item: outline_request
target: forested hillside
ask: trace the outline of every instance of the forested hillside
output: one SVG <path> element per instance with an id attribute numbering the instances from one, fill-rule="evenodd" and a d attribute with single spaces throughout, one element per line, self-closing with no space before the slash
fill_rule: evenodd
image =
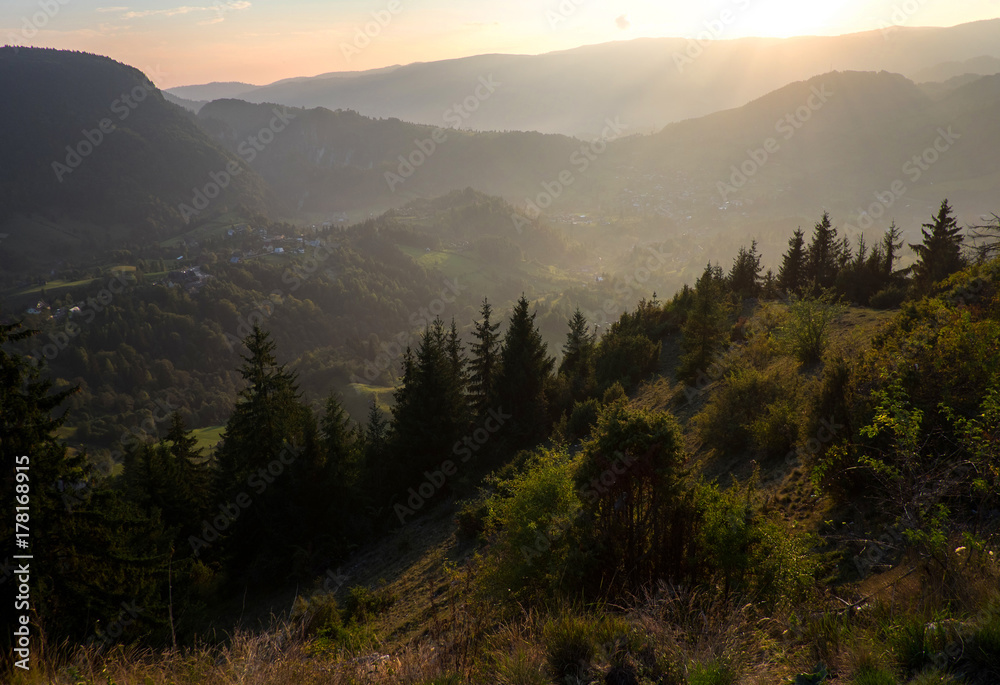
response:
<path id="1" fill-rule="evenodd" d="M 35 471 L 40 624 L 48 641 L 86 642 L 85 650 L 46 659 L 47 674 L 56 681 L 103 672 L 115 680 L 168 679 L 194 668 L 202 681 L 225 682 L 240 661 L 271 682 L 495 682 L 589 682 L 730 683 L 757 678 L 767 682 L 993 682 L 999 670 L 996 539 L 1000 522 L 997 394 L 1000 364 L 1000 263 L 994 258 L 998 226 L 983 226 L 977 248 L 966 243 L 946 200 L 924 226 L 912 269 L 896 268 L 903 245 L 894 230 L 871 248 L 843 237 L 824 213 L 809 235 L 795 232 L 778 271 L 764 269 L 755 244 L 745 246 L 727 270 L 710 263 L 696 282 L 667 300 L 643 299 L 598 336 L 580 310 L 568 319 L 560 355 L 541 336 L 533 305 L 523 296 L 504 317 L 485 298 L 467 321 L 431 320 L 404 354 L 391 412 L 372 404 L 367 420 L 351 423 L 335 393 L 318 405 L 305 400 L 301 368 L 281 362 L 283 327 L 266 318 L 243 335 L 240 360 L 229 365 L 236 394 L 218 449 L 209 457 L 198 449 L 181 413 L 164 414 L 163 427 L 125 445 L 121 473 L 104 476 L 58 441 L 49 409 L 71 404 L 75 387 L 56 393 L 30 358 L 12 352 L 34 336 L 18 324 L 3 325 L 3 456 L 31 453 Z M 240 618 L 274 606 L 276 586 L 295 583 L 294 608 L 277 626 L 212 647 L 195 638 L 249 624 Z M 425 568 L 425 588 L 403 570 L 383 583 L 362 582 L 364 551 L 373 547 Z M 152 662 L 111 648 L 118 644 L 158 648 Z M 451 520 L 444 547 L 420 548 Z"/>

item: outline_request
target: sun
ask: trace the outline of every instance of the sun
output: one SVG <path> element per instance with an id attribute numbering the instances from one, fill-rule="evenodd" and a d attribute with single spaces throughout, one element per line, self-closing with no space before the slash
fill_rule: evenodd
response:
<path id="1" fill-rule="evenodd" d="M 853 15 L 858 7 L 856 0 L 828 0 L 824 2 L 810 3 L 799 0 L 768 0 L 752 3 L 748 0 L 737 0 L 734 4 L 737 11 L 741 7 L 745 7 L 745 16 L 739 21 L 740 33 L 764 36 L 783 37 L 816 34 L 828 34 L 840 31 L 849 15 Z"/>

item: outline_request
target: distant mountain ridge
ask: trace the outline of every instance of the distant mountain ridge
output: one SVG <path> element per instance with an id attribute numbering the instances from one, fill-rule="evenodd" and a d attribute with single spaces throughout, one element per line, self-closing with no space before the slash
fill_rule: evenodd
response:
<path id="1" fill-rule="evenodd" d="M 305 108 L 351 109 L 373 118 L 393 117 L 429 125 L 438 125 L 443 111 L 469 96 L 481 76 L 491 76 L 503 85 L 487 106 L 482 108 L 463 125 L 478 130 L 525 130 L 586 136 L 598 134 L 607 116 L 619 116 L 637 131 L 654 131 L 674 122 L 736 107 L 787 84 L 832 71 L 892 71 L 920 81 L 938 75 L 949 79 L 957 69 L 988 69 L 1000 56 L 1000 18 L 945 28 L 900 27 L 832 37 L 750 38 L 729 40 L 697 41 L 678 38 L 641 39 L 594 45 L 539 55 L 484 55 L 360 72 L 334 73 L 308 78 L 288 79 L 235 94 L 232 89 L 191 86 L 168 91 L 178 96 L 195 100 L 236 97 L 254 103 L 270 102 Z"/>

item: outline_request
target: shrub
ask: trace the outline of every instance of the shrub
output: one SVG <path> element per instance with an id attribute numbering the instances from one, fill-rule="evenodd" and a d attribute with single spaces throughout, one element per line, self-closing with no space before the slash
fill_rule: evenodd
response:
<path id="1" fill-rule="evenodd" d="M 577 464 L 564 448 L 542 449 L 530 456 L 521 470 L 492 480 L 498 491 L 487 500 L 486 534 L 496 537 L 485 558 L 481 558 L 483 565 L 478 581 L 481 591 L 488 597 L 505 597 L 515 602 L 525 599 L 550 596 L 562 584 L 565 574 L 573 570 L 566 562 L 569 546 L 567 539 L 574 525 L 580 506 L 573 479 Z"/>
<path id="2" fill-rule="evenodd" d="M 780 332 L 780 336 L 792 354 L 803 364 L 812 364 L 820 361 L 828 342 L 828 326 L 843 313 L 843 307 L 835 303 L 830 295 L 825 295 L 819 298 L 792 298 L 789 305 L 789 317 Z"/>
<path id="3" fill-rule="evenodd" d="M 395 603 L 396 597 L 385 588 L 379 588 L 373 591 L 364 586 L 354 586 L 349 590 L 345 605 L 345 621 L 351 621 L 364 622 L 384 612 Z"/>
<path id="4" fill-rule="evenodd" d="M 638 383 L 643 377 L 657 370 L 661 351 L 661 342 L 656 342 L 641 334 L 630 334 L 622 332 L 612 332 L 605 336 L 600 342 L 597 348 L 595 364 L 595 374 L 599 388 L 607 388 L 619 382 L 626 387 L 631 387 Z"/>
<path id="5" fill-rule="evenodd" d="M 718 387 L 705 407 L 695 419 L 695 426 L 699 436 L 705 444 L 722 451 L 742 451 L 749 446 L 759 455 L 786 455 L 797 439 L 799 431 L 798 401 L 799 393 L 793 371 L 775 365 L 764 372 L 737 362 Z"/>
<path id="6" fill-rule="evenodd" d="M 701 522 L 698 532 L 699 565 L 710 570 L 717 575 L 727 597 L 732 591 L 747 596 L 769 608 L 801 599 L 810 586 L 815 566 L 802 539 L 791 535 L 782 525 L 761 514 L 755 479 L 743 486 L 734 486 L 723 492 L 717 486 L 703 484 L 697 489 L 696 504 Z"/>
<path id="7" fill-rule="evenodd" d="M 487 504 L 488 497 L 481 491 L 473 497 L 462 501 L 457 504 L 456 522 L 459 536 L 467 540 L 477 538 L 485 531 L 486 521 L 489 512 Z"/>
<path id="8" fill-rule="evenodd" d="M 566 437 L 570 439 L 577 439 L 589 435 L 592 428 L 596 425 L 600 411 L 600 404 L 596 399 L 592 398 L 584 402 L 576 402 L 568 418 L 566 430 Z"/>
<path id="9" fill-rule="evenodd" d="M 891 286 L 874 294 L 869 300 L 869 304 L 872 308 L 884 310 L 900 308 L 907 295 L 907 288 L 900 286 Z"/>
<path id="10" fill-rule="evenodd" d="M 680 427 L 672 414 L 637 409 L 624 403 L 615 403 L 605 409 L 584 449 L 576 479 L 585 516 L 581 532 L 583 551 L 595 572 L 589 579 L 593 590 L 601 592 L 632 590 L 658 577 L 683 575 L 693 536 L 690 530 L 693 523 L 686 500 L 683 443 Z"/>
<path id="11" fill-rule="evenodd" d="M 300 620 L 307 635 L 312 635 L 338 628 L 342 624 L 341 613 L 333 594 L 319 594 L 307 599 L 302 597 L 297 598 L 292 613 L 292 618 Z"/>

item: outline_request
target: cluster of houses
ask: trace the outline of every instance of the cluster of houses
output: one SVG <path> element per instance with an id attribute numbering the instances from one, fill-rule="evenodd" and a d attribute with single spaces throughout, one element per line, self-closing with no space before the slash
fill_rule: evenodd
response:
<path id="1" fill-rule="evenodd" d="M 170 271 L 163 283 L 168 287 L 183 287 L 191 294 L 198 292 L 204 285 L 211 276 L 202 272 L 198 266 L 185 269 Z"/>

